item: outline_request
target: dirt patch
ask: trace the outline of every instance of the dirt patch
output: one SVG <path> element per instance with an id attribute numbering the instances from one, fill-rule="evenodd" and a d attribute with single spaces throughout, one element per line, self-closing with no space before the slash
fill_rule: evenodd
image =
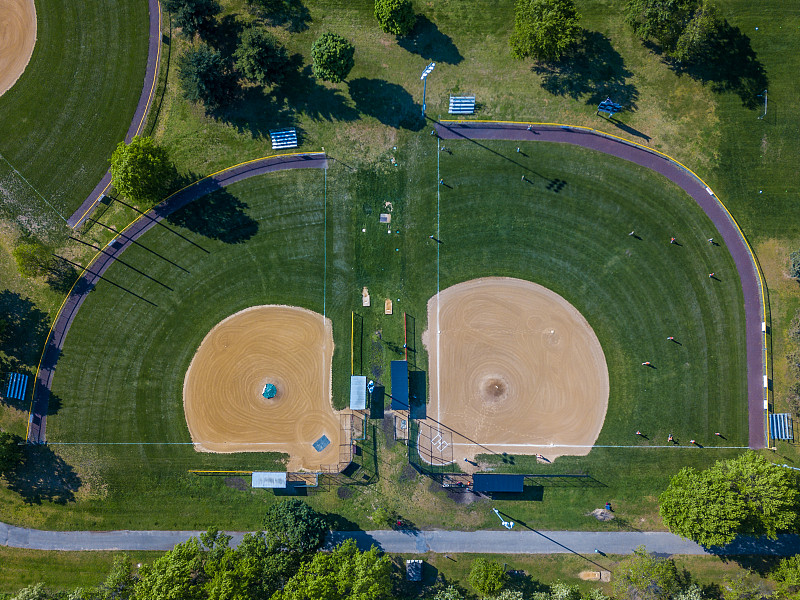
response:
<path id="1" fill-rule="evenodd" d="M 241 477 L 226 477 L 224 481 L 226 486 L 240 491 L 246 491 L 252 487 Z"/>
<path id="2" fill-rule="evenodd" d="M 33 0 L 4 0 L 0 5 L 0 96 L 11 88 L 24 71 L 32 55 L 36 40 L 37 30 L 36 14 Z"/>
<path id="3" fill-rule="evenodd" d="M 598 521 L 607 522 L 615 519 L 615 515 L 611 511 L 604 509 L 594 509 L 589 515 L 597 519 Z"/>
<path id="4" fill-rule="evenodd" d="M 278 451 L 290 454 L 288 470 L 319 470 L 322 466 L 338 465 L 340 445 L 346 443 L 339 418 L 349 417 L 349 410 L 338 414 L 331 405 L 331 361 L 334 350 L 331 321 L 309 310 L 285 306 L 260 306 L 247 309 L 228 317 L 213 328 L 201 343 L 186 374 L 183 391 L 185 415 L 195 450 L 221 453 Z M 276 394 L 267 400 L 262 394 L 267 384 L 275 385 Z M 329 444 L 319 451 L 312 446 L 324 435 Z"/>
<path id="5" fill-rule="evenodd" d="M 579 312 L 563 298 L 538 284 L 513 278 L 484 278 L 461 283 L 442 291 L 428 302 L 428 323 L 431 328 L 422 335 L 429 354 L 430 384 L 429 424 L 438 431 L 428 434 L 433 442 L 418 445 L 431 455 L 422 459 L 437 464 L 454 461 L 467 470 L 471 466 L 465 460 L 486 452 L 530 455 L 541 454 L 550 460 L 562 455 L 586 455 L 598 437 L 606 414 L 609 391 L 607 366 L 602 349 L 591 327 Z"/>
<path id="6" fill-rule="evenodd" d="M 350 488 L 346 486 L 341 486 L 337 488 L 337 494 L 338 498 L 343 500 L 351 498 L 355 492 Z"/>

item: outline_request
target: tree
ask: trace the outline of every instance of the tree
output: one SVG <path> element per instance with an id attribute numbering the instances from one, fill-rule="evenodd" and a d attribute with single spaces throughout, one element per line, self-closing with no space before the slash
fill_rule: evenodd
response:
<path id="1" fill-rule="evenodd" d="M 152 138 L 136 136 L 132 140 L 130 144 L 120 142 L 112 155 L 110 169 L 113 185 L 119 193 L 136 203 L 152 204 L 160 200 L 171 182 L 173 174 L 173 169 L 165 149 L 154 142 Z"/>
<path id="2" fill-rule="evenodd" d="M 706 546 L 721 545 L 731 542 L 739 534 L 765 535 L 775 539 L 777 531 L 787 529 L 795 523 L 798 497 L 795 475 L 790 471 L 773 464 L 754 452 L 747 452 L 734 459 L 718 462 L 707 470 L 698 472 L 691 468 L 685 468 L 672 478 L 669 487 L 660 496 L 660 510 L 662 518 L 671 531 Z"/>
<path id="3" fill-rule="evenodd" d="M 725 22 L 716 7 L 707 0 L 628 0 L 624 10 L 626 20 L 640 37 L 647 40 L 655 40 L 660 46 L 666 56 L 683 63 L 696 62 L 706 56 Z"/>
<path id="4" fill-rule="evenodd" d="M 313 74 L 319 79 L 336 83 L 343 81 L 354 66 L 354 46 L 343 37 L 326 31 L 313 43 L 311 53 L 313 62 L 312 67 Z"/>
<path id="5" fill-rule="evenodd" d="M 749 570 L 743 572 L 739 572 L 732 576 L 726 575 L 723 580 L 722 589 L 722 596 L 724 600 L 760 600 L 771 595 L 764 581 L 760 577 Z"/>
<path id="6" fill-rule="evenodd" d="M 105 600 L 126 600 L 133 597 L 134 585 L 136 580 L 132 574 L 131 563 L 130 557 L 126 554 L 121 556 L 116 557 L 107 577 L 100 589 L 101 592 L 99 597 Z"/>
<path id="7" fill-rule="evenodd" d="M 776 590 L 775 597 L 781 600 L 800 600 L 800 554 L 782 559 L 775 570 L 772 574 L 772 578 L 776 583 Z"/>
<path id="8" fill-rule="evenodd" d="M 685 63 L 695 62 L 710 53 L 711 45 L 715 42 L 717 32 L 721 29 L 723 21 L 715 5 L 703 0 L 677 40 L 674 51 L 670 54 L 675 60 Z"/>
<path id="9" fill-rule="evenodd" d="M 517 0 L 515 7 L 515 18 L 514 29 L 510 41 L 512 56 L 519 59 L 530 57 L 537 60 L 558 60 L 578 41 L 582 30 L 578 23 L 580 18 L 572 0 Z"/>
<path id="10" fill-rule="evenodd" d="M 438 591 L 432 600 L 465 600 L 463 595 L 455 586 L 451 585 L 445 589 Z"/>
<path id="11" fill-rule="evenodd" d="M 205 574 L 202 568 L 203 564 L 203 551 L 197 538 L 190 538 L 155 560 L 151 565 L 144 565 L 139 572 L 139 580 L 135 585 L 135 599 L 140 600 L 202 600 L 204 596 L 202 586 L 205 581 Z"/>
<path id="12" fill-rule="evenodd" d="M 35 277 L 44 275 L 48 273 L 52 267 L 54 262 L 53 249 L 40 242 L 34 240 L 24 242 L 18 245 L 13 249 L 12 254 L 17 264 L 18 272 L 25 277 Z"/>
<path id="13" fill-rule="evenodd" d="M 212 30 L 216 17 L 222 10 L 217 0 L 164 0 L 164 7 L 173 14 L 173 22 L 175 26 L 181 29 L 184 36 L 191 39 L 197 34 L 204 35 Z"/>
<path id="14" fill-rule="evenodd" d="M 796 279 L 800 279 L 800 250 L 790 253 L 790 276 Z"/>
<path id="15" fill-rule="evenodd" d="M 42 582 L 30 585 L 18 591 L 17 595 L 14 596 L 12 600 L 50 600 L 55 597 L 44 585 Z"/>
<path id="16" fill-rule="evenodd" d="M 391 33 L 400 36 L 404 36 L 411 32 L 416 22 L 416 15 L 410 0 L 375 0 L 374 11 L 375 16 L 382 30 L 387 33 Z"/>
<path id="17" fill-rule="evenodd" d="M 303 554 L 314 551 L 322 545 L 328 527 L 326 519 L 307 504 L 298 499 L 289 499 L 270 506 L 265 513 L 263 524 L 268 541 L 282 551 Z"/>
<path id="18" fill-rule="evenodd" d="M 677 569 L 672 559 L 659 558 L 648 553 L 644 547 L 640 546 L 634 550 L 634 554 L 621 561 L 615 572 L 614 589 L 620 598 L 634 600 L 671 600 L 672 596 L 678 593 L 681 587 Z"/>
<path id="19" fill-rule="evenodd" d="M 468 578 L 470 585 L 483 597 L 495 596 L 502 590 L 507 581 L 508 575 L 501 564 L 495 561 L 482 558 L 478 558 L 473 561 Z"/>
<path id="20" fill-rule="evenodd" d="M 245 78 L 262 85 L 280 83 L 283 79 L 286 66 L 288 62 L 288 55 L 285 49 L 274 35 L 258 27 L 250 27 L 242 33 L 241 41 L 234 54 L 236 68 L 242 73 Z"/>
<path id="21" fill-rule="evenodd" d="M 391 563 L 388 557 L 378 555 L 378 550 L 373 546 L 368 552 L 361 552 L 357 548 L 354 540 L 347 540 L 329 553 L 318 553 L 308 562 L 302 564 L 297 574 L 288 581 L 284 587 L 273 596 L 273 600 L 389 600 L 391 591 Z"/>
<path id="22" fill-rule="evenodd" d="M 178 61 L 178 76 L 184 97 L 192 102 L 202 102 L 207 108 L 212 110 L 220 107 L 230 98 L 233 88 L 233 81 L 227 70 L 221 53 L 207 45 L 201 43 L 196 47 L 190 49 L 181 56 Z"/>
<path id="23" fill-rule="evenodd" d="M 23 453 L 22 438 L 11 433 L 0 431 L 0 474 L 3 474 L 15 468 L 22 460 Z"/>

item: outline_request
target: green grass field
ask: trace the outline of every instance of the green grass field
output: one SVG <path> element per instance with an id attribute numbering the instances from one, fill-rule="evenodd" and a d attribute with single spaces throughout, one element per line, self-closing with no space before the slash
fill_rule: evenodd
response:
<path id="1" fill-rule="evenodd" d="M 654 499 L 675 469 L 731 455 L 710 445 L 745 446 L 747 439 L 741 286 L 728 252 L 705 241 L 717 233 L 700 209 L 675 186 L 641 168 L 582 149 L 552 144 L 527 144 L 519 155 L 511 142 L 452 143 L 452 154 L 437 155 L 437 142 L 425 130 L 397 149 L 398 168 L 383 160 L 372 170 L 353 171 L 336 163 L 330 171 L 302 171 L 261 176 L 199 200 L 171 218 L 171 226 L 194 243 L 158 226 L 140 240 L 163 258 L 133 246 L 104 275 L 123 289 L 102 281 L 81 310 L 70 331 L 55 377 L 46 451 L 39 466 L 55 463 L 62 482 L 24 488 L 29 496 L 43 489 L 68 505 L 31 510 L 16 500 L 8 518 L 49 527 L 195 528 L 212 522 L 235 528 L 252 528 L 270 495 L 238 492 L 219 478 L 196 478 L 187 469 L 280 469 L 277 456 L 258 454 L 212 455 L 193 452 L 180 401 L 184 373 L 200 341 L 218 321 L 245 307 L 258 304 L 294 304 L 328 314 L 334 325 L 334 403 L 343 407 L 348 389 L 350 310 L 362 316 L 364 337 L 356 350 L 360 369 L 388 385 L 388 361 L 402 354 L 404 311 L 414 319 L 414 359 L 424 370 L 427 360 L 419 339 L 426 326 L 425 306 L 436 289 L 478 276 L 503 275 L 527 278 L 557 291 L 581 311 L 596 331 L 609 365 L 611 392 L 608 414 L 598 444 L 613 446 L 663 444 L 670 432 L 685 444 L 692 436 L 708 449 L 597 448 L 586 458 L 561 458 L 550 469 L 561 472 L 589 471 L 597 481 L 590 487 L 545 489 L 543 503 L 499 503 L 522 522 L 535 518 L 538 527 L 591 527 L 582 514 L 611 498 L 630 521 L 658 527 Z M 340 503 L 332 492 L 313 496 L 312 501 L 365 528 L 378 492 L 421 527 L 439 524 L 450 500 L 417 477 L 395 482 L 406 455 L 379 431 L 371 436 L 379 483 L 375 489 L 360 488 L 352 499 Z M 535 473 L 533 461 L 522 457 L 497 457 L 499 468 Z M 488 526 L 484 509 L 467 507 L 466 527 Z M 445 178 L 439 202 L 440 246 L 428 239 L 437 226 L 437 180 Z M 392 204 L 392 234 L 377 222 L 387 202 Z M 375 301 L 369 311 L 360 307 L 360 289 L 367 285 Z M 401 499 L 415 490 L 426 498 L 418 508 L 408 507 Z M 395 315 L 384 316 L 380 298 L 395 300 Z M 648 434 L 650 442 L 635 438 L 636 428 Z M 645 355 L 657 368 L 641 368 Z M 715 439 L 714 431 L 724 431 L 727 441 Z M 642 240 L 626 235 L 634 227 Z M 563 511 L 564 500 L 577 510 Z M 520 171 L 533 183 L 520 182 Z M 670 334 L 682 344 L 667 343 Z M 673 234 L 682 245 L 668 243 Z"/>
<path id="2" fill-rule="evenodd" d="M 0 152 L 8 163 L 0 159 L 0 188 L 2 192 L 2 217 L 16 222 L 24 230 L 41 235 L 47 234 L 63 223 L 55 210 L 67 217 L 76 209 L 107 171 L 110 155 L 117 143 L 123 140 L 142 90 L 147 53 L 148 21 L 147 3 L 131 0 L 110 3 L 97 1 L 75 2 L 60 0 L 42 0 L 36 2 L 37 22 L 37 42 L 30 62 L 18 82 L 0 98 Z M 35 193 L 9 167 L 10 162 L 44 198 Z"/>

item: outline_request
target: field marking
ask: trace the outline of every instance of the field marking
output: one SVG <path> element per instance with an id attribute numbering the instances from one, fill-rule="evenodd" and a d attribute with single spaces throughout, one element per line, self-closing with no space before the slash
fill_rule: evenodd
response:
<path id="1" fill-rule="evenodd" d="M 452 445 L 457 446 L 479 446 L 489 448 L 493 446 L 508 448 L 570 448 L 626 448 L 647 449 L 666 448 L 689 449 L 715 449 L 719 450 L 724 449 L 748 449 L 748 446 L 707 446 L 685 445 L 594 445 L 547 444 L 549 443 L 535 444 L 514 444 L 482 442 L 469 443 L 461 442 L 453 442 Z"/>
<path id="2" fill-rule="evenodd" d="M 441 399 L 440 386 L 441 379 L 440 372 L 440 297 L 440 248 L 441 244 L 438 240 L 441 240 L 440 227 L 440 198 L 441 190 L 440 165 L 441 147 L 439 138 L 437 134 L 436 138 L 437 148 L 437 175 L 436 180 L 437 190 L 437 242 L 436 246 L 437 250 L 437 299 L 436 304 L 437 308 L 436 315 L 436 372 L 437 410 L 436 417 L 439 435 L 441 432 L 441 425 L 438 421 L 440 417 L 440 397 Z"/>

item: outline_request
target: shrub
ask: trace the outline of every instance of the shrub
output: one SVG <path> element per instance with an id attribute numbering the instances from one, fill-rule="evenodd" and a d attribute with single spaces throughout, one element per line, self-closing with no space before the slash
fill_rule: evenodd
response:
<path id="1" fill-rule="evenodd" d="M 312 44 L 312 70 L 315 76 L 321 80 L 337 83 L 345 79 L 354 65 L 354 46 L 343 37 L 326 31 Z"/>
<path id="2" fill-rule="evenodd" d="M 258 27 L 251 27 L 244 31 L 239 45 L 234 54 L 236 67 L 244 77 L 258 84 L 265 85 L 280 83 L 283 79 L 285 70 L 288 60 L 287 52 L 274 35 Z"/>
<path id="3" fill-rule="evenodd" d="M 410 0 L 375 0 L 374 13 L 382 30 L 387 33 L 391 33 L 400 36 L 404 36 L 411 32 L 416 22 L 416 17 Z"/>

